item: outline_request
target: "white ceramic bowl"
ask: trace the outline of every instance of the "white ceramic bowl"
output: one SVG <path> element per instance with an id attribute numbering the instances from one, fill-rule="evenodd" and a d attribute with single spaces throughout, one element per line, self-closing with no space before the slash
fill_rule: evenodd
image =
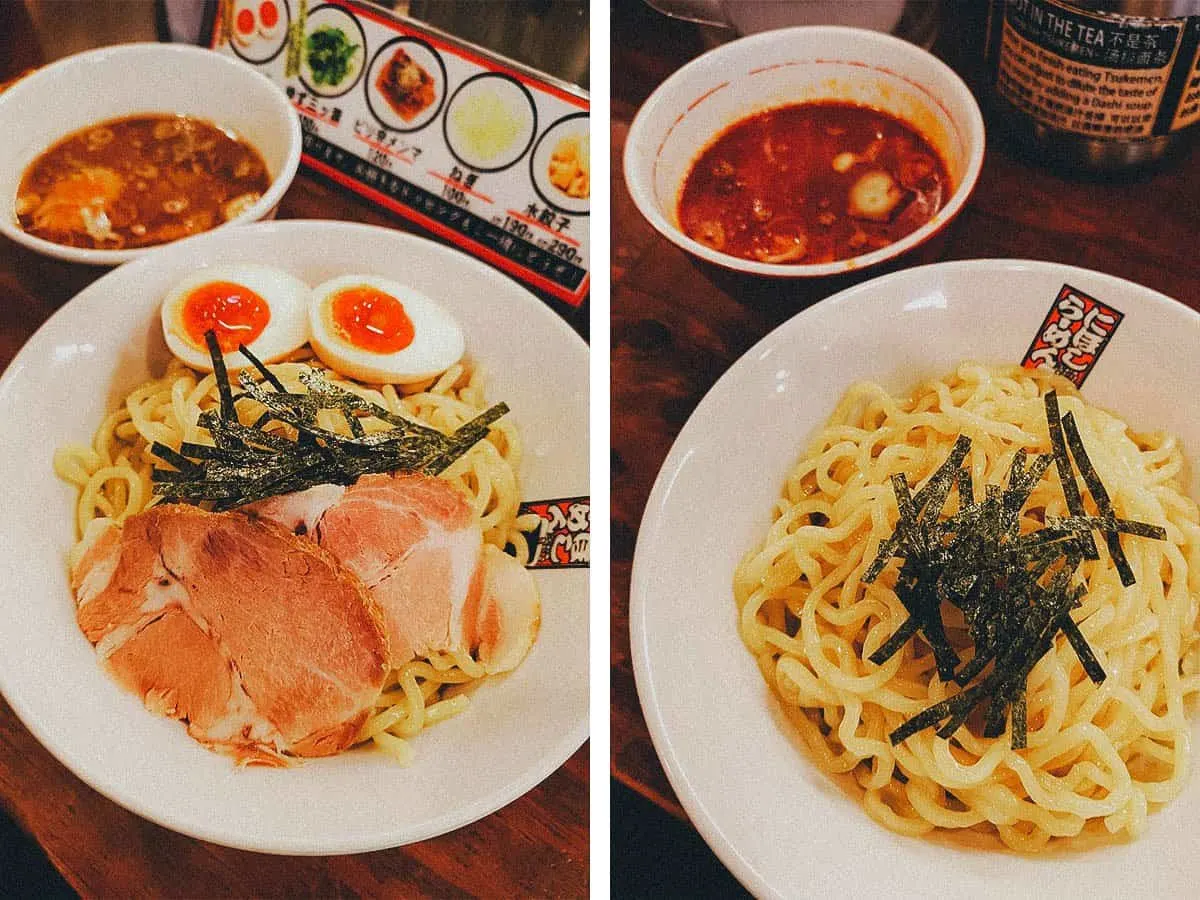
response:
<path id="1" fill-rule="evenodd" d="M 460 252 L 389 229 L 344 223 L 289 221 L 251 225 L 190 238 L 108 273 L 63 306 L 32 337 L 0 379 L 0 483 L 8 485 L 0 512 L 0 691 L 27 727 L 66 766 L 101 793 L 152 821 L 204 840 L 260 851 L 299 854 L 359 852 L 421 840 L 471 822 L 520 796 L 558 768 L 586 739 L 588 718 L 588 569 L 534 570 L 543 606 L 539 639 L 519 668 L 479 685 L 466 712 L 423 732 L 413 742 L 415 761 L 406 769 L 371 749 L 354 750 L 287 769 L 237 769 L 229 758 L 203 749 L 178 722 L 154 715 L 105 673 L 75 621 L 65 555 L 73 540 L 74 489 L 54 477 L 52 451 L 66 442 L 88 441 L 105 414 L 135 386 L 164 368 L 168 358 L 157 309 L 166 290 L 185 275 L 215 264 L 257 262 L 279 266 L 314 285 L 340 274 L 372 273 L 404 282 L 447 307 L 463 327 L 469 353 L 484 369 L 489 399 L 507 401 L 525 447 L 519 474 L 524 501 L 588 494 L 588 350 L 583 341 L 544 303 L 502 274 Z"/>
<path id="2" fill-rule="evenodd" d="M 985 146 L 984 123 L 978 106 L 968 87 L 947 65 L 917 46 L 878 31 L 815 25 L 764 32 L 720 46 L 681 68 L 655 90 L 638 112 L 627 136 L 624 158 L 625 181 L 638 210 L 665 237 L 694 256 L 736 271 L 783 278 L 822 277 L 868 267 L 896 258 L 929 241 L 959 213 L 973 189 L 981 169 Z M 945 161 L 954 191 L 942 209 L 924 226 L 886 247 L 845 260 L 818 264 L 772 264 L 738 258 L 715 250 L 685 235 L 677 219 L 678 194 L 699 151 L 729 125 L 768 108 L 817 100 L 850 102 L 879 109 L 907 122 L 931 142 Z"/>
<path id="3" fill-rule="evenodd" d="M 54 142 L 76 131 L 103 120 L 145 113 L 183 114 L 205 119 L 233 131 L 253 145 L 262 155 L 273 181 L 255 205 L 217 229 L 271 217 L 298 169 L 302 146 L 299 119 L 282 89 L 252 67 L 207 49 L 186 45 L 145 43 L 111 46 L 64 58 L 25 78 L 0 95 L 0 116 L 5 138 L 0 143 L 0 234 L 37 252 L 71 262 L 112 266 L 134 259 L 160 246 L 115 250 L 70 247 L 41 239 L 21 230 L 14 208 L 21 179 L 29 165 Z"/>
<path id="4" fill-rule="evenodd" d="M 962 359 L 1018 364 L 1064 282 L 1126 314 L 1082 389 L 1089 401 L 1117 412 L 1137 430 L 1166 429 L 1179 437 L 1190 464 L 1189 491 L 1200 500 L 1200 314 L 1147 288 L 1096 272 L 1045 262 L 981 260 L 918 267 L 868 281 L 809 308 L 765 337 L 726 372 L 695 410 L 669 453 L 647 503 L 634 558 L 630 615 L 632 650 L 639 695 L 656 751 L 691 820 L 729 869 L 758 897 L 1195 898 L 1195 847 L 1200 828 L 1200 772 L 1193 771 L 1184 794 L 1150 815 L 1147 832 L 1136 842 L 1030 857 L 999 851 L 968 850 L 938 840 L 902 837 L 884 829 L 808 758 L 739 636 L 731 578 L 741 556 L 764 537 L 787 472 L 850 383 L 870 378 L 899 393 L 922 378 L 949 372 Z"/>

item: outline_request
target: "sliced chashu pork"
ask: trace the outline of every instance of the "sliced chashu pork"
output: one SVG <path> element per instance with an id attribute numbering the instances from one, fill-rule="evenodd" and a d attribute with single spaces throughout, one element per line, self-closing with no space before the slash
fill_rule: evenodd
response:
<path id="1" fill-rule="evenodd" d="M 266 500 L 246 508 L 247 513 L 273 521 L 298 534 L 307 534 L 362 580 L 383 610 L 394 667 L 442 650 L 473 653 L 490 674 L 511 669 L 521 662 L 534 641 L 540 621 L 540 605 L 532 577 L 516 560 L 492 546 L 485 549 L 479 524 L 464 496 L 448 481 L 420 474 L 366 475 L 348 488 L 324 485 Z"/>
<path id="2" fill-rule="evenodd" d="M 528 571 L 514 558 L 493 545 L 484 545 L 482 562 L 482 586 L 478 596 L 478 608 L 472 609 L 469 605 L 463 616 L 465 644 L 472 648 L 489 673 L 508 671 L 519 665 L 536 638 L 540 622 L 540 601 L 533 579 Z"/>
<path id="3" fill-rule="evenodd" d="M 383 686 L 389 654 L 380 611 L 360 581 L 320 548 L 272 524 L 231 513 L 211 513 L 185 505 L 163 505 L 132 517 L 121 526 L 101 527 L 87 536 L 89 543 L 71 570 L 79 625 L 116 679 L 141 697 L 151 710 L 185 721 L 191 736 L 244 762 L 281 764 L 284 752 L 300 756 L 325 756 L 350 746 Z"/>

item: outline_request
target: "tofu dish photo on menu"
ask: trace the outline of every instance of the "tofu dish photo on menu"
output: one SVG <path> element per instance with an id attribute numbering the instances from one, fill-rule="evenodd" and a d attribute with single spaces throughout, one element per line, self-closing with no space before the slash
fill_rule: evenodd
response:
<path id="1" fill-rule="evenodd" d="M 464 3 L 273 0 L 82 2 L 18 0 L 0 5 L 0 116 L 9 134 L 0 153 L 0 266 L 7 502 L 0 614 L 0 763 L 13 790 L 0 790 L 0 894 L 19 896 L 587 896 L 589 891 L 590 423 L 589 16 L 585 2 L 499 4 L 484 22 Z"/>
<path id="2" fill-rule="evenodd" d="M 1191 219 L 1199 189 L 1200 4 L 1037 0 L 981 2 L 709 3 L 633 0 L 612 4 L 611 438 L 611 895 L 821 898 L 833 895 L 1032 897 L 1194 897 L 1190 838 L 1200 826 L 1200 784 L 1193 748 L 1200 733 L 1200 368 L 1200 284 Z"/>

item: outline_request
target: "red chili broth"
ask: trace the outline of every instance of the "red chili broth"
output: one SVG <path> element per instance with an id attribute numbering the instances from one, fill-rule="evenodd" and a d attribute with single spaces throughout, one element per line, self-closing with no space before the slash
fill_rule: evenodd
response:
<path id="1" fill-rule="evenodd" d="M 928 222 L 948 199 L 953 190 L 944 161 L 930 142 L 905 122 L 879 110 L 843 102 L 815 102 L 779 107 L 742 119 L 723 131 L 698 155 L 679 194 L 678 219 L 685 234 L 721 252 L 759 262 L 802 264 L 825 263 L 861 255 L 894 243 Z M 834 159 L 849 152 L 854 158 L 840 160 L 846 171 L 835 170 Z M 854 190 L 864 175 L 872 178 Z"/>

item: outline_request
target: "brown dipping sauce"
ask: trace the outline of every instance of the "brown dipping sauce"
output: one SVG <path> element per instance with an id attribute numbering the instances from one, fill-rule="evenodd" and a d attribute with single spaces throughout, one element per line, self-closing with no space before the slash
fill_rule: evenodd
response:
<path id="1" fill-rule="evenodd" d="M 843 102 L 818 102 L 785 106 L 756 114 L 731 125 L 705 148 L 691 168 L 680 193 L 677 217 L 686 235 L 716 250 L 745 259 L 769 263 L 817 264 L 854 257 L 891 244 L 928 222 L 953 192 L 944 162 L 928 141 L 903 121 L 877 110 Z"/>
<path id="2" fill-rule="evenodd" d="M 92 249 L 136 248 L 164 243 L 206 231 L 243 212 L 259 200 L 272 181 L 262 157 L 253 146 L 206 121 L 190 117 L 163 114 L 134 116 L 97 123 L 58 141 L 36 159 L 25 172 L 18 191 L 16 210 L 21 227 L 28 233 L 59 244 Z"/>

